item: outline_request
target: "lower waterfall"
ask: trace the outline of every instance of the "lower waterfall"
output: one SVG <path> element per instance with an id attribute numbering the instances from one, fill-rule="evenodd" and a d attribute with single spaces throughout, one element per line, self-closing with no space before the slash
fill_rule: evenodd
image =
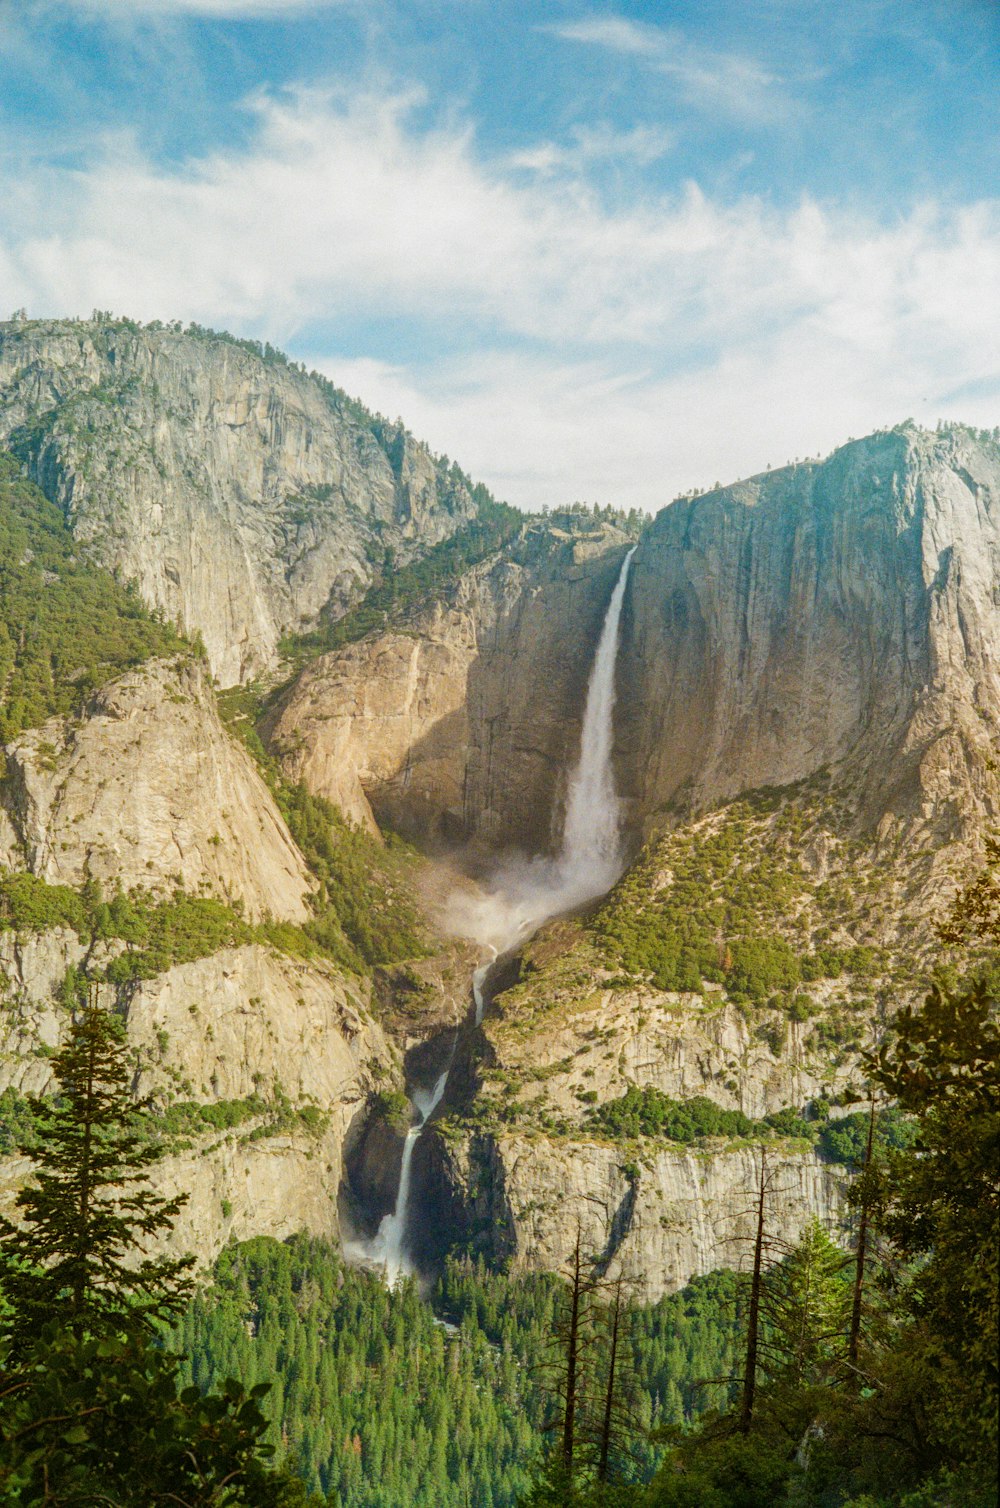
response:
<path id="1" fill-rule="evenodd" d="M 408 1130 L 404 1143 L 397 1197 L 393 1211 L 384 1217 L 373 1240 L 366 1244 L 365 1256 L 370 1261 L 383 1266 L 386 1280 L 390 1287 L 395 1287 L 401 1277 L 411 1274 L 412 1268 L 404 1249 L 412 1171 L 412 1157 L 421 1132 L 443 1096 L 451 1066 L 450 1061 L 429 1091 L 414 1090 L 413 1104 L 419 1118 Z"/>
<path id="2" fill-rule="evenodd" d="M 472 976 L 475 1024 L 481 1024 L 485 1009 L 485 986 L 490 969 L 499 956 L 527 940 L 547 920 L 608 892 L 623 868 L 620 809 L 611 760 L 616 665 L 620 640 L 621 614 L 634 547 L 626 555 L 609 602 L 590 675 L 582 727 L 580 757 L 569 780 L 562 843 L 558 855 L 505 865 L 496 872 L 488 889 L 472 900 L 462 898 L 455 929 L 483 946 L 489 955 Z M 381 1266 L 390 1287 L 415 1270 L 405 1247 L 410 1213 L 412 1158 L 420 1135 L 444 1095 L 455 1052 L 454 1042 L 450 1061 L 429 1092 L 414 1090 L 412 1103 L 419 1117 L 405 1137 L 396 1203 L 371 1240 L 351 1244 L 352 1251 L 364 1261 Z"/>

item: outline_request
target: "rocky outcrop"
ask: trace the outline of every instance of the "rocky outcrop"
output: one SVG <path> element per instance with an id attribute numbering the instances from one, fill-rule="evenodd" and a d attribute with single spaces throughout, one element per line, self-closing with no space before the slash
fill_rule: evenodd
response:
<path id="1" fill-rule="evenodd" d="M 720 987 L 702 994 L 659 991 L 638 983 L 632 988 L 608 988 L 606 969 L 577 1000 L 523 1032 L 500 1019 L 490 1019 L 484 1028 L 493 1053 L 488 1079 L 519 1082 L 518 1098 L 526 1107 L 573 1120 L 581 1115 L 581 1095 L 594 1093 L 601 1104 L 624 1094 L 631 1085 L 650 1086 L 679 1101 L 701 1096 L 758 1120 L 789 1106 L 801 1107 L 818 1098 L 840 1094 L 858 1080 L 857 1053 L 836 1054 L 831 1045 L 818 1049 L 814 1037 L 816 1019 L 828 1017 L 836 987 L 826 982 L 812 986 L 810 1008 L 816 1014 L 803 1022 L 775 1012 L 763 1022 L 727 1000 Z"/>
<path id="2" fill-rule="evenodd" d="M 209 1268 L 226 1243 L 243 1241 L 265 1234 L 279 1240 L 304 1231 L 336 1244 L 339 1238 L 337 1190 L 342 1145 L 338 1133 L 279 1135 L 253 1140 L 247 1131 L 215 1138 L 211 1143 L 164 1159 L 152 1172 L 151 1184 L 168 1197 L 181 1190 L 188 1196 L 166 1243 L 168 1251 L 195 1256 L 198 1267 Z"/>
<path id="3" fill-rule="evenodd" d="M 348 817 L 376 834 L 379 830 L 368 792 L 388 823 L 413 835 L 431 836 L 450 830 L 460 836 L 463 826 L 464 753 L 468 726 L 466 710 L 468 672 L 476 654 L 476 623 L 472 612 L 438 606 L 421 622 L 418 633 L 385 633 L 320 657 L 303 671 L 290 694 L 262 726 L 270 748 L 279 753 L 286 774 L 337 805 Z"/>
<path id="4" fill-rule="evenodd" d="M 20 935 L 11 930 L 0 932 L 0 1092 L 10 1087 L 22 1094 L 43 1094 L 51 1088 L 50 1053 L 59 1046 L 67 1020 L 67 1011 L 60 1001 L 61 988 L 70 968 L 78 968 L 87 954 L 87 946 L 73 931 L 65 928 L 52 928 L 45 932 Z"/>
<path id="5" fill-rule="evenodd" d="M 753 788 L 797 782 L 827 765 L 850 781 L 870 825 L 889 813 L 906 819 L 917 841 L 936 842 L 963 806 L 980 819 L 997 815 L 997 793 L 984 759 L 1000 731 L 1000 616 L 996 609 L 1000 561 L 1000 448 L 960 428 L 933 435 L 909 426 L 845 446 L 822 463 L 791 466 L 664 509 L 644 536 L 633 563 L 619 668 L 618 771 L 639 828 L 648 831 L 672 805 L 695 810 Z"/>
<path id="6" fill-rule="evenodd" d="M 553 523 L 529 525 L 514 546 L 461 577 L 444 602 L 414 616 L 401 630 L 373 636 L 321 658 L 305 670 L 264 725 L 264 734 L 290 774 L 370 825 L 373 817 L 425 843 L 472 841 L 487 851 L 519 846 L 533 853 L 548 848 L 559 832 L 566 776 L 577 755 L 583 707 L 593 650 L 627 543 L 619 529 L 561 517 Z"/>
<path id="7" fill-rule="evenodd" d="M 321 962 L 290 958 L 265 947 L 250 944 L 171 968 L 156 978 L 116 991 L 135 1055 L 137 1092 L 162 1104 L 205 1105 L 208 1114 L 177 1134 L 181 1145 L 153 1171 L 153 1184 L 168 1193 L 185 1192 L 189 1198 L 169 1239 L 172 1250 L 193 1252 L 201 1263 L 210 1263 L 226 1241 L 265 1233 L 280 1237 L 303 1229 L 335 1239 L 344 1147 L 350 1127 L 377 1086 L 399 1079 L 400 1059 L 368 1012 L 367 984 L 348 980 Z M 0 1007 L 0 1091 L 10 1086 L 24 1093 L 47 1093 L 52 1087 L 50 1056 L 65 1034 L 70 1015 L 59 994 L 68 966 L 80 964 L 85 949 L 73 933 L 55 930 L 22 938 L 0 933 L 0 961 L 6 982 Z M 0 1161 L 0 1201 L 9 1206 L 29 1167 L 21 1158 Z M 101 987 L 109 1004 L 113 997 L 109 986 Z M 212 1106 L 221 1110 L 213 1125 Z"/>
<path id="8" fill-rule="evenodd" d="M 333 1115 L 341 1136 L 373 1084 L 394 1070 L 395 1060 L 383 1035 L 368 1013 L 367 985 L 348 981 L 322 961 L 290 958 L 262 945 L 231 948 L 174 968 L 130 992 L 125 1011 L 129 1037 L 143 1064 L 137 1086 L 142 1094 L 153 1092 L 168 1079 L 183 1094 L 200 1101 L 285 1097 L 294 1105 L 311 1103 Z"/>
<path id="9" fill-rule="evenodd" d="M 151 662 L 97 691 L 81 720 L 57 718 L 20 736 L 6 747 L 6 773 L 0 792 L 5 817 L 0 827 L 0 862 L 13 869 L 25 868 L 49 882 L 79 886 L 89 876 L 112 888 L 142 887 L 166 892 L 179 885 L 194 894 L 207 893 L 241 903 L 250 921 L 269 915 L 292 921 L 306 920 L 312 880 L 271 796 L 248 755 L 223 728 L 202 666 L 181 658 L 174 662 Z"/>
<path id="10" fill-rule="evenodd" d="M 66 512 L 76 536 L 101 562 L 137 584 L 146 602 L 204 641 L 213 671 L 226 686 L 272 668 L 281 635 L 313 625 L 325 606 L 337 617 L 369 584 L 388 547 L 403 561 L 449 535 L 476 511 L 465 482 L 399 426 L 376 421 L 337 390 L 278 359 L 265 360 L 246 343 L 129 324 L 30 321 L 0 324 L 0 444 L 9 444 L 27 460 L 31 476 Z"/>
<path id="11" fill-rule="evenodd" d="M 678 1150 L 643 1150 L 635 1162 L 627 1150 L 614 1145 L 502 1133 L 497 1136 L 455 1144 L 439 1137 L 436 1148 L 441 1180 L 450 1193 L 452 1216 L 463 1221 L 473 1244 L 517 1270 L 559 1270 L 571 1257 L 579 1230 L 583 1249 L 611 1277 L 624 1276 L 642 1301 L 650 1302 L 719 1267 L 745 1267 L 751 1258 L 755 1214 L 753 1192 L 760 1175 L 760 1150 L 747 1146 Z M 791 1244 L 814 1215 L 836 1238 L 844 1215 L 844 1173 L 808 1153 L 775 1148 L 768 1150 L 768 1235 Z"/>

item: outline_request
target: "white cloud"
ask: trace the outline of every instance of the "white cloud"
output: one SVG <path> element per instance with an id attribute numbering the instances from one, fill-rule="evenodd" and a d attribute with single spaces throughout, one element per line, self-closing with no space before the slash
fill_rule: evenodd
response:
<path id="1" fill-rule="evenodd" d="M 582 125 L 574 128 L 568 142 L 545 141 L 510 154 L 506 161 L 508 166 L 527 170 L 547 177 L 563 173 L 580 174 L 598 165 L 646 167 L 665 156 L 673 147 L 676 136 L 662 127 L 638 126 L 626 131 L 618 130 L 606 123 L 599 123 L 593 126 Z"/>
<path id="2" fill-rule="evenodd" d="M 154 166 L 120 139 L 81 172 L 23 168 L 0 234 L 0 280 L 8 305 L 42 313 L 110 308 L 147 318 L 176 316 L 258 333 L 295 350 L 312 324 L 378 327 L 383 344 L 394 320 L 418 357 L 394 366 L 372 363 L 358 346 L 325 363 L 332 378 L 395 415 L 514 501 L 534 507 L 578 497 L 654 507 L 685 487 L 727 479 L 907 416 L 932 420 L 949 411 L 940 394 L 965 391 L 960 417 L 990 426 L 1000 420 L 1000 399 L 989 387 L 1000 315 L 1000 202 L 942 211 L 929 204 L 890 227 L 850 218 L 810 202 L 781 213 L 750 199 L 715 203 L 692 185 L 673 198 L 607 210 L 579 177 L 529 174 L 481 161 L 469 132 L 417 130 L 410 97 L 303 94 L 255 101 L 258 130 L 249 149 L 216 153 L 177 171 Z"/>
<path id="3" fill-rule="evenodd" d="M 764 119 L 783 113 L 786 107 L 779 78 L 755 59 L 739 54 L 708 49 L 689 40 L 679 28 L 640 23 L 616 16 L 594 16 L 577 21 L 551 25 L 545 29 L 564 40 L 593 46 L 638 60 L 674 82 L 684 103 L 714 110 L 720 109 L 744 119 Z"/>

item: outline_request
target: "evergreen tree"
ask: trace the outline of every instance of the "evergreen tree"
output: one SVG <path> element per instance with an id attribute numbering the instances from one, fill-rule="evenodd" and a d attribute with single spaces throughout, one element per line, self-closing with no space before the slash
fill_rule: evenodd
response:
<path id="1" fill-rule="evenodd" d="M 769 1331 L 766 1349 L 768 1375 L 797 1390 L 827 1381 L 841 1369 L 851 1296 L 846 1270 L 851 1259 L 832 1241 L 815 1215 L 805 1228 L 788 1258 L 770 1270 L 767 1280 Z"/>
<path id="2" fill-rule="evenodd" d="M 0 1231 L 5 1306 L 0 1343 L 0 1499 L 13 1508 L 161 1508 L 306 1508 L 306 1490 L 301 1480 L 268 1465 L 267 1422 L 258 1405 L 269 1385 L 248 1393 L 231 1379 L 208 1397 L 195 1387 L 179 1391 L 179 1360 L 156 1344 L 157 1322 L 175 1313 L 188 1295 L 187 1260 L 144 1255 L 147 1244 L 167 1233 L 183 1199 L 164 1200 L 146 1186 L 146 1172 L 160 1155 L 129 1091 L 129 1071 L 123 1030 L 92 992 L 54 1061 L 59 1098 L 31 1101 L 36 1123 L 29 1150 L 38 1175 L 16 1200 L 22 1224 L 3 1221 Z"/>
<path id="3" fill-rule="evenodd" d="M 998 1300 L 1000 1293 L 1000 1034 L 996 1000 L 982 980 L 963 990 L 936 984 L 920 1010 L 905 1009 L 896 1020 L 896 1037 L 874 1056 L 871 1073 L 884 1090 L 915 1116 L 918 1130 L 913 1154 L 888 1154 L 877 1198 L 880 1225 L 901 1257 L 919 1263 L 902 1296 L 914 1322 L 906 1337 L 913 1375 L 922 1377 L 928 1437 L 952 1464 L 993 1461 L 997 1452 L 998 1392 Z"/>
<path id="4" fill-rule="evenodd" d="M 35 1097 L 29 1101 L 37 1139 L 28 1150 L 37 1172 L 15 1201 L 20 1221 L 0 1220 L 3 1287 L 10 1309 L 2 1324 L 16 1355 L 56 1313 L 76 1335 L 135 1334 L 180 1311 L 190 1292 L 185 1275 L 193 1260 L 135 1254 L 168 1230 L 187 1196 L 164 1199 L 148 1187 L 147 1171 L 164 1154 L 137 1118 L 123 1025 L 100 1004 L 95 986 L 72 1025 L 65 1044 L 52 1061 L 59 1092 L 55 1099 Z"/>

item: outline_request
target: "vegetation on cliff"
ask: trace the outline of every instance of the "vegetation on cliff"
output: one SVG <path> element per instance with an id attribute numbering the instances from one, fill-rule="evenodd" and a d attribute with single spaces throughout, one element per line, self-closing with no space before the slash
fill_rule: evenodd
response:
<path id="1" fill-rule="evenodd" d="M 633 1085 L 621 1096 L 589 1111 L 586 1120 L 587 1129 L 620 1142 L 650 1138 L 686 1145 L 714 1138 L 763 1143 L 776 1136 L 810 1141 L 826 1160 L 856 1167 L 863 1163 L 869 1117 L 866 1111 L 831 1120 L 827 1103 L 811 1105 L 807 1116 L 788 1108 L 757 1121 L 736 1110 L 727 1110 L 703 1095 L 679 1101 L 648 1085 L 641 1088 Z M 875 1129 L 878 1146 L 901 1148 L 912 1145 L 915 1133 L 912 1119 L 893 1106 L 877 1111 Z"/>
<path id="2" fill-rule="evenodd" d="M 477 507 L 477 517 L 414 561 L 399 566 L 392 548 L 387 548 L 377 566 L 376 578 L 359 603 L 346 614 L 336 618 L 323 615 L 318 626 L 308 633 L 285 639 L 279 651 L 294 664 L 301 664 L 317 655 L 341 647 L 403 620 L 410 611 L 441 599 L 466 571 L 500 550 L 523 528 L 524 516 L 516 509 L 495 501 L 481 485 L 471 490 Z"/>
<path id="3" fill-rule="evenodd" d="M 876 974 L 884 961 L 872 946 L 834 941 L 831 932 L 861 919 L 857 896 L 833 883 L 816 884 L 800 858 L 805 841 L 819 837 L 849 853 L 856 844 L 836 830 L 838 803 L 805 787 L 802 791 L 760 792 L 729 805 L 713 817 L 652 842 L 587 925 L 610 966 L 621 969 L 623 985 L 642 977 L 658 990 L 700 991 L 706 982 L 724 987 L 731 1000 L 758 1005 L 774 1002 L 793 1012 L 803 985 L 827 978 L 850 977 L 862 983 Z M 863 891 L 876 889 L 876 877 L 864 874 Z M 846 828 L 851 815 L 842 809 L 842 825 Z"/>
<path id="4" fill-rule="evenodd" d="M 390 834 L 384 844 L 346 819 L 328 800 L 309 791 L 303 783 L 287 781 L 277 760 L 266 752 L 255 725 L 262 712 L 263 694 L 259 685 L 220 692 L 219 707 L 223 722 L 253 757 L 318 885 L 313 901 L 314 916 L 304 927 L 305 934 L 330 958 L 360 973 L 371 967 L 421 956 L 430 948 L 427 930 L 411 897 L 416 855 L 403 841 Z"/>
<path id="5" fill-rule="evenodd" d="M 14 459 L 0 451 L 0 743 L 59 714 L 78 714 L 95 689 L 115 676 L 153 656 L 192 652 L 176 632 L 151 614 L 133 589 L 120 585 L 110 573 L 85 562 L 60 510 L 24 477 Z"/>

